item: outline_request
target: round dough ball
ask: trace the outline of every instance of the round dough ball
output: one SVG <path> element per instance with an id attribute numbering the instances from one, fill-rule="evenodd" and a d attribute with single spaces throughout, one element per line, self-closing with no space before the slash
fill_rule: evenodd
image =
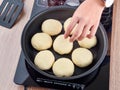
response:
<path id="1" fill-rule="evenodd" d="M 67 19 L 64 23 L 64 30 L 67 31 L 67 29 L 70 23 L 72 18 L 71 17 Z M 76 25 L 73 29 L 70 34 L 72 35 L 76 29 L 78 25 L 77 23 Z"/>
<path id="2" fill-rule="evenodd" d="M 56 38 L 53 43 L 53 48 L 57 53 L 61 54 L 61 55 L 70 53 L 73 47 L 73 42 L 71 42 L 69 41 L 70 37 L 69 37 L 66 39 L 65 39 L 63 34 L 61 35 L 60 35 L 57 37 Z"/>
<path id="3" fill-rule="evenodd" d="M 42 25 L 42 31 L 52 36 L 59 34 L 62 30 L 62 23 L 61 25 L 60 21 L 53 19 L 48 19 L 44 21 Z"/>
<path id="4" fill-rule="evenodd" d="M 72 59 L 73 63 L 79 67 L 85 67 L 91 64 L 93 60 L 93 56 L 91 52 L 92 51 L 87 50 L 89 49 L 83 48 L 79 48 L 75 49 L 72 53 Z"/>
<path id="5" fill-rule="evenodd" d="M 81 47 L 90 49 L 90 48 L 94 47 L 97 43 L 97 39 L 96 36 L 92 37 L 91 39 L 87 38 L 87 37 L 80 41 L 78 41 L 78 43 Z"/>
<path id="6" fill-rule="evenodd" d="M 74 71 L 74 65 L 70 59 L 66 58 L 61 58 L 57 60 L 56 61 L 53 65 L 52 69 L 54 74 L 59 77 L 69 77 L 73 75 Z"/>
<path id="7" fill-rule="evenodd" d="M 55 60 L 55 58 L 52 52 L 48 50 L 43 50 L 45 51 L 40 51 L 35 57 L 34 61 L 35 65 L 41 69 L 42 70 L 49 70 L 52 66 Z"/>
<path id="8" fill-rule="evenodd" d="M 32 46 L 37 50 L 44 50 L 50 48 L 52 45 L 52 39 L 48 34 L 44 33 L 37 33 L 32 37 L 31 42 Z"/>

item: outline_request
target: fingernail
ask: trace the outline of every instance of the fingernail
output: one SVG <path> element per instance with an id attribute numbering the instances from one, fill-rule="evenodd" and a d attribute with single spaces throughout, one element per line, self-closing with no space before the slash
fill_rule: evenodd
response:
<path id="1" fill-rule="evenodd" d="M 70 38 L 70 42 L 73 42 L 73 39 Z"/>
<path id="2" fill-rule="evenodd" d="M 76 39 L 79 41 L 81 41 L 81 39 Z"/>
<path id="3" fill-rule="evenodd" d="M 87 35 L 87 38 L 90 38 L 90 35 Z"/>
<path id="4" fill-rule="evenodd" d="M 93 37 L 89 36 L 87 37 L 90 39 Z"/>
<path id="5" fill-rule="evenodd" d="M 80 41 L 84 39 L 85 38 L 79 38 L 78 40 Z"/>
<path id="6" fill-rule="evenodd" d="M 67 38 L 65 34 L 64 36 L 65 40 Z"/>
<path id="7" fill-rule="evenodd" d="M 70 43 L 74 42 L 70 40 Z"/>
<path id="8" fill-rule="evenodd" d="M 72 42 L 71 38 L 69 41 Z"/>

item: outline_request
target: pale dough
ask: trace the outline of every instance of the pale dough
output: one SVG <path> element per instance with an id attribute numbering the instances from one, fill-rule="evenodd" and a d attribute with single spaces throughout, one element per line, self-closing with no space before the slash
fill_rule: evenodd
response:
<path id="1" fill-rule="evenodd" d="M 50 48 L 52 45 L 52 40 L 51 36 L 47 35 L 49 34 L 43 33 L 37 33 L 32 37 L 31 42 L 32 46 L 37 50 L 44 50 Z"/>
<path id="2" fill-rule="evenodd" d="M 67 19 L 64 23 L 64 30 L 66 31 L 68 27 L 68 26 L 70 23 L 72 18 L 71 17 Z M 72 35 L 76 29 L 78 25 L 77 23 L 73 29 L 70 34 Z"/>
<path id="3" fill-rule="evenodd" d="M 61 58 L 57 60 L 56 60 L 54 64 L 53 65 L 52 69 L 54 74 L 59 77 L 69 77 L 73 75 L 74 71 L 74 65 L 72 61 L 70 59 L 66 58 Z"/>
<path id="4" fill-rule="evenodd" d="M 62 30 L 62 25 L 60 21 L 53 19 L 48 19 L 44 21 L 42 25 L 42 31 L 52 36 L 59 34 Z"/>
<path id="5" fill-rule="evenodd" d="M 35 57 L 34 61 L 35 65 L 41 69 L 42 70 L 49 70 L 52 66 L 55 60 L 55 58 L 52 52 L 48 50 L 43 50 L 45 51 L 40 51 Z"/>
<path id="6" fill-rule="evenodd" d="M 75 49 L 72 53 L 72 59 L 73 63 L 79 67 L 85 67 L 91 64 L 93 60 L 93 56 L 90 50 L 89 50 L 85 48 L 79 48 Z"/>
<path id="7" fill-rule="evenodd" d="M 92 37 L 91 39 L 87 38 L 87 37 L 80 41 L 78 41 L 78 43 L 81 47 L 88 48 L 89 49 L 93 47 L 97 44 L 97 40 L 96 36 Z"/>
<path id="8" fill-rule="evenodd" d="M 62 55 L 63 54 L 69 54 L 71 51 L 73 47 L 73 42 L 71 42 L 69 41 L 70 37 L 69 37 L 66 39 L 65 39 L 63 34 L 62 34 L 58 36 L 57 36 L 53 43 L 53 49 L 58 53 Z"/>

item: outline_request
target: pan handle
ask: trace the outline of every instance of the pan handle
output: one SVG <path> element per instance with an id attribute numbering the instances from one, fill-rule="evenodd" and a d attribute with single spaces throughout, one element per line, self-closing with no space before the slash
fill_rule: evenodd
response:
<path id="1" fill-rule="evenodd" d="M 46 6 L 45 8 L 45 5 L 40 4 L 40 1 L 42 0 L 34 0 L 34 3 L 31 16 L 30 18 L 34 17 L 34 16 L 40 12 L 41 12 L 47 9 L 49 7 Z"/>
<path id="2" fill-rule="evenodd" d="M 51 80 L 42 78 L 36 78 L 36 83 L 37 81 L 38 85 L 45 87 L 52 88 L 60 89 L 64 90 L 62 89 L 67 90 L 72 90 L 70 89 L 75 90 L 84 90 L 85 89 L 85 85 L 84 84 L 80 84 L 68 82 L 55 80 Z"/>

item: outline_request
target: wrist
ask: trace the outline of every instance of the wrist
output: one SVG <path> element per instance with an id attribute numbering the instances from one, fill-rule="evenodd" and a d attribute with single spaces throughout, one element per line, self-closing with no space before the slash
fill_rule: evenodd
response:
<path id="1" fill-rule="evenodd" d="M 92 3 L 91 5 L 95 5 L 101 8 L 102 9 L 106 8 L 105 7 L 104 2 L 101 0 L 85 0 Z"/>

